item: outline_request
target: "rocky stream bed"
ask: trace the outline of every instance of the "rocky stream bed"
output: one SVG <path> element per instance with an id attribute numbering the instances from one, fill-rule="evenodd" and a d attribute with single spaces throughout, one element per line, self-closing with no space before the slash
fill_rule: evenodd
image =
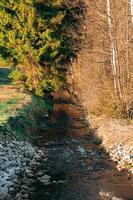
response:
<path id="1" fill-rule="evenodd" d="M 126 171 L 119 171 L 116 164 L 112 162 L 108 153 L 106 153 L 96 137 L 89 129 L 85 120 L 83 111 L 81 107 L 72 102 L 56 102 L 54 108 L 54 112 L 49 123 L 49 128 L 45 133 L 41 133 L 32 141 L 22 141 L 10 139 L 11 140 L 4 140 L 0 142 L 0 199 L 3 200 L 70 200 L 133 200 L 133 177 Z M 112 155 L 116 153 L 112 151 Z M 121 148 L 119 144 L 118 148 Z"/>

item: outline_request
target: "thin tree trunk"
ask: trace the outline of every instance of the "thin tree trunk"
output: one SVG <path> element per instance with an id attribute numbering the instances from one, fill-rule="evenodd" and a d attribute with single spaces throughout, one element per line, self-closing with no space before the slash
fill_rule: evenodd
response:
<path id="1" fill-rule="evenodd" d="M 120 68 L 118 59 L 117 42 L 115 39 L 113 32 L 112 18 L 111 13 L 111 7 L 110 0 L 106 0 L 106 5 L 107 17 L 109 29 L 109 34 L 111 45 L 111 53 L 112 59 L 111 57 L 112 71 L 113 76 L 114 88 L 115 92 L 119 99 L 121 103 L 122 109 L 124 104 L 123 102 L 123 98 L 121 86 L 120 79 Z"/>
<path id="2" fill-rule="evenodd" d="M 116 68 L 116 59 L 115 46 L 114 39 L 112 33 L 112 26 L 111 11 L 110 4 L 110 0 L 106 0 L 106 5 L 107 15 L 109 30 L 109 34 L 111 45 L 111 53 L 112 59 L 111 57 L 112 71 L 113 75 L 114 87 L 116 94 L 117 92 L 117 88 L 116 73 L 117 75 Z"/>
<path id="3" fill-rule="evenodd" d="M 131 10 L 132 23 L 133 26 L 133 0 L 130 0 Z"/>

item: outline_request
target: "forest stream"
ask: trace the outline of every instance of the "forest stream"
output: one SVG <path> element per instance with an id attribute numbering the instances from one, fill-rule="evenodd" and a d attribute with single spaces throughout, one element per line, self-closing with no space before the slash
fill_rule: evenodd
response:
<path id="1" fill-rule="evenodd" d="M 133 151 L 132 141 L 133 135 L 132 130 L 133 112 L 133 0 L 128 1 L 122 0 L 49 0 L 0 0 L 0 120 L 0 200 L 133 200 L 133 173 Z M 103 140 L 96 135 L 96 130 L 92 130 L 89 120 L 89 116 L 86 116 L 85 110 L 92 113 L 99 118 L 99 137 L 103 137 Z M 105 140 L 102 134 L 103 132 L 109 142 L 116 141 L 114 150 L 112 144 L 110 153 L 106 151 L 109 145 L 105 146 Z M 77 97 L 74 97 L 62 89 L 66 88 L 74 93 Z M 104 116 L 107 121 L 107 126 L 103 121 Z M 85 106 L 81 106 L 76 98 Z M 119 133 L 118 137 L 114 137 L 115 133 Z M 128 146 L 121 146 L 127 143 L 131 145 Z M 122 142 L 115 138 L 122 138 Z M 100 126 L 101 121 L 104 127 Z M 123 124 L 126 124 L 125 129 Z"/>
<path id="2" fill-rule="evenodd" d="M 38 133 L 31 141 L 24 141 L 12 139 L 8 141 L 1 141 L 0 148 L 0 200 L 58 200 L 133 200 L 133 178 L 125 171 L 118 172 L 115 163 L 113 163 L 108 155 L 100 144 L 99 140 L 91 130 L 85 119 L 85 114 L 83 108 L 77 103 L 69 97 L 65 98 L 55 93 L 53 104 L 54 102 L 53 111 L 49 119 L 47 117 L 48 123 L 47 129 L 43 132 Z"/>
<path id="3" fill-rule="evenodd" d="M 133 200 L 133 179 L 125 172 L 120 172 L 116 169 L 115 164 L 111 161 L 109 157 L 102 149 L 100 145 L 95 144 L 98 139 L 96 138 L 94 134 L 89 131 L 89 128 L 85 120 L 85 115 L 82 108 L 73 101 L 69 99 L 60 99 L 56 98 L 54 105 L 54 111 L 51 117 L 50 127 L 47 132 L 40 135 L 38 139 L 37 144 L 45 154 L 45 159 L 41 163 L 38 170 L 39 170 L 40 179 L 36 179 L 33 183 L 35 189 L 34 193 L 30 197 L 31 200 L 101 200 L 99 199 L 107 200 L 111 199 L 116 200 L 120 199 Z M 41 180 L 42 173 L 44 175 Z"/>

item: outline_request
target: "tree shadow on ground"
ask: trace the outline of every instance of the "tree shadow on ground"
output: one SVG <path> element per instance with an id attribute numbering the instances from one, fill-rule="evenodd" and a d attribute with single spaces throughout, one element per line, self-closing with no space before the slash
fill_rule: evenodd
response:
<path id="1" fill-rule="evenodd" d="M 2 68 L 1 66 L 0 71 L 0 85 L 7 85 L 11 84 L 11 81 L 9 77 L 11 70 L 10 68 L 4 67 Z"/>
<path id="2" fill-rule="evenodd" d="M 17 109 L 16 112 L 15 116 L 10 116 L 6 122 L 2 124 L 1 123 L 0 129 L 3 134 L 4 135 L 9 136 L 20 139 L 27 139 L 25 140 L 36 138 L 40 132 L 44 131 L 46 130 L 48 121 L 46 116 L 47 112 L 45 101 L 41 98 L 34 96 L 32 96 L 31 101 L 20 108 Z"/>
<path id="3" fill-rule="evenodd" d="M 32 141 L 43 150 L 48 152 L 48 156 L 42 162 L 41 169 L 46 174 L 50 175 L 51 179 L 50 183 L 46 185 L 42 183 L 35 178 L 33 184 L 36 189 L 30 199 L 33 200 L 41 200 L 45 199 L 50 200 L 105 200 L 120 199 L 133 200 L 133 194 L 132 177 L 128 177 L 127 172 L 119 172 L 116 167 L 116 164 L 111 161 L 109 155 L 98 145 L 95 144 L 99 139 L 92 132 L 85 119 L 85 114 L 83 110 L 79 105 L 68 100 L 65 101 L 62 99 L 55 100 L 54 109 L 50 120 L 47 116 L 47 106 L 45 103 L 44 99 L 34 96 L 33 95 L 31 101 L 19 109 L 16 116 L 10 116 L 7 122 L 0 127 L 2 133 L 9 137 L 14 137 L 28 140 Z M 4 77 L 8 76 L 8 70 L 4 70 Z"/>
<path id="4" fill-rule="evenodd" d="M 45 130 L 47 125 L 46 124 L 48 120 L 46 116 L 49 105 L 47 105 L 47 102 L 42 98 L 31 94 L 21 93 L 14 84 L 14 86 L 13 87 L 10 78 L 9 80 L 9 75 L 11 71 L 11 69 L 6 67 L 1 67 L 0 70 L 0 83 L 1 87 L 0 100 L 0 114 L 1 112 L 0 125 L 1 137 L 6 135 L 8 136 L 20 138 L 27 139 L 31 137 L 34 137 L 41 132 Z"/>
<path id="5" fill-rule="evenodd" d="M 116 169 L 116 164 L 111 161 L 110 157 L 98 143 L 99 139 L 90 129 L 85 119 L 85 114 L 82 109 L 79 105 L 71 102 L 60 100 L 55 100 L 54 110 L 51 119 L 51 124 L 48 128 L 44 135 L 44 132 L 38 141 L 38 145 L 43 148 L 48 152 L 48 156 L 45 162 L 42 161 L 42 168 L 39 170 L 44 170 L 51 178 L 51 182 L 45 185 L 37 180 L 35 184 L 36 190 L 35 194 L 31 196 L 30 200 L 42 200 L 44 199 L 51 200 L 114 200 L 112 199 L 121 200 L 123 199 L 128 200 L 133 200 L 133 189 L 132 182 L 133 180 L 131 176 L 129 177 L 126 171 L 121 172 Z"/>

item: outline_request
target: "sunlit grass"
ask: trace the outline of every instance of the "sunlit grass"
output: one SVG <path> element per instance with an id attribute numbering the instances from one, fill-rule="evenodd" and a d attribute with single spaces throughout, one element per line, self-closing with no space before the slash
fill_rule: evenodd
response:
<path id="1" fill-rule="evenodd" d="M 26 139 L 30 138 L 34 135 L 35 135 L 41 131 L 45 130 L 47 125 L 46 126 L 45 119 L 45 115 L 47 111 L 47 107 L 46 103 L 43 98 L 38 97 L 27 93 L 22 92 L 18 89 L 17 85 L 13 85 L 9 78 L 8 80 L 9 71 L 11 71 L 7 68 L 0 68 L 0 127 L 1 133 L 5 134 L 9 134 L 16 137 L 22 138 L 26 138 Z"/>
<path id="2" fill-rule="evenodd" d="M 19 108 L 20 108 L 27 103 L 30 102 L 30 97 L 29 97 L 25 95 L 25 99 L 23 95 L 22 94 L 22 99 L 21 97 L 17 97 L 17 96 L 13 98 L 13 97 L 11 98 L 10 94 L 6 97 L 6 101 L 4 98 L 3 102 L 1 99 L 0 102 L 0 124 L 3 123 L 4 123 L 12 116 L 18 115 L 17 114 Z"/>
<path id="3" fill-rule="evenodd" d="M 10 81 L 8 77 L 10 70 L 9 68 L 0 68 L 0 124 L 2 124 L 6 122 L 12 116 L 13 116 L 17 115 L 18 109 L 22 107 L 28 103 L 31 102 L 31 96 L 28 94 L 23 93 L 19 91 L 18 90 Z"/>

